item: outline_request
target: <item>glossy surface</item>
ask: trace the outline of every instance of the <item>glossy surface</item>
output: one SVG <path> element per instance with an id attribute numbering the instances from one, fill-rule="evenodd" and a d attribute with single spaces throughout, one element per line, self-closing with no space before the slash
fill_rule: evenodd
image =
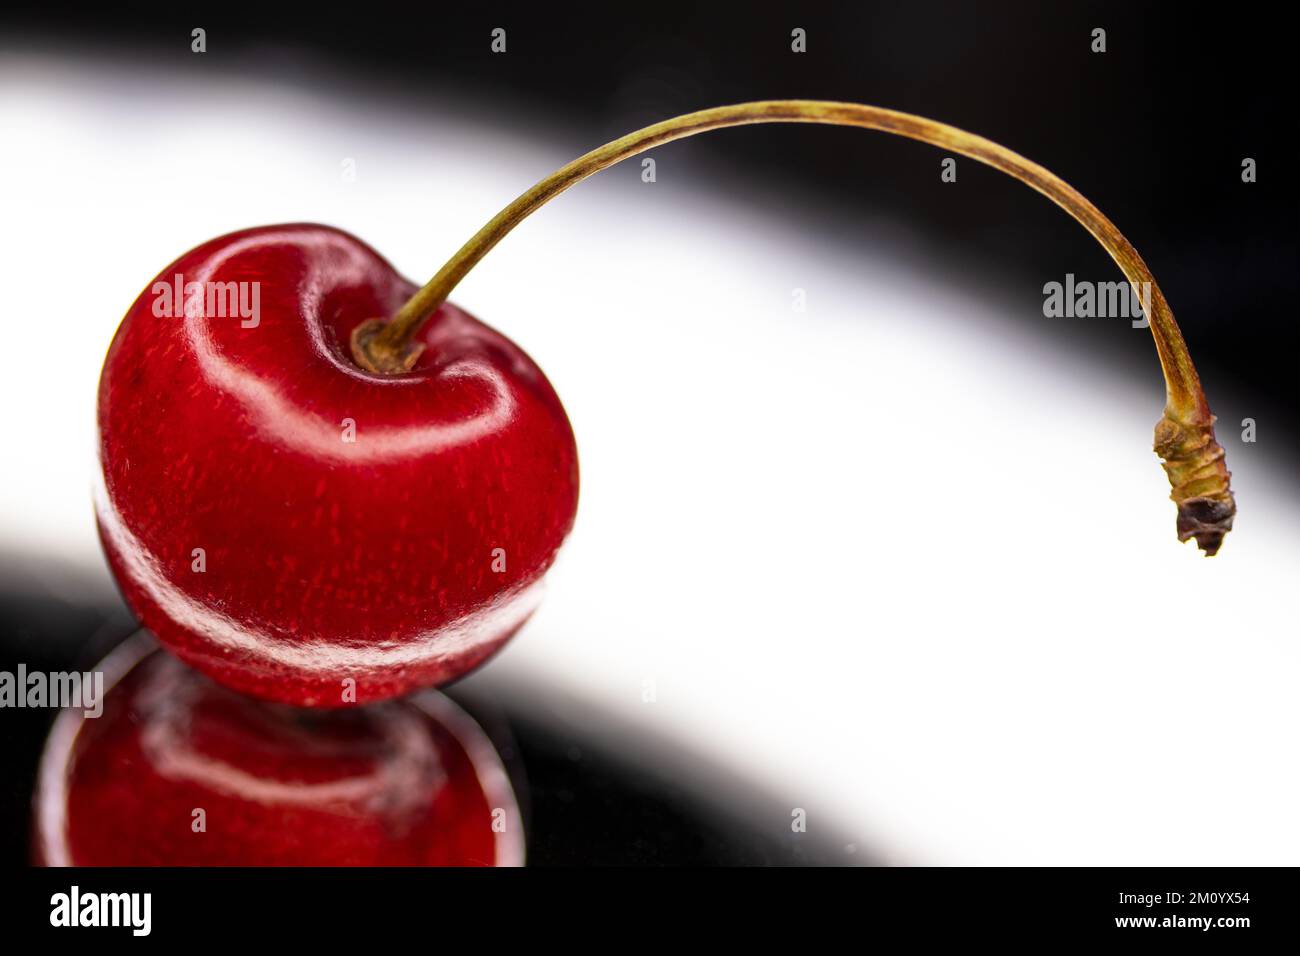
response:
<path id="1" fill-rule="evenodd" d="M 108 658 L 106 679 L 126 671 L 106 696 L 102 717 L 87 720 L 79 710 L 64 711 L 56 721 L 43 755 L 37 799 L 36 862 L 52 865 L 516 865 L 523 863 L 523 833 L 516 800 L 492 745 L 473 721 L 442 695 L 428 690 L 407 700 L 327 712 L 253 700 L 221 687 L 161 651 L 141 634 Z"/>
<path id="2" fill-rule="evenodd" d="M 457 678 L 487 658 L 520 626 L 538 603 L 540 581 L 573 523 L 578 493 L 577 453 L 567 417 L 544 375 L 517 346 L 452 305 L 442 307 L 416 337 L 426 348 L 412 372 L 383 377 L 359 369 L 346 351 L 352 328 L 369 318 L 391 315 L 414 290 L 375 251 L 345 233 L 324 226 L 294 225 L 253 229 L 209 241 L 162 271 L 129 310 L 110 348 L 100 382 L 98 421 L 103 483 L 96 498 L 101 537 L 119 585 L 142 622 L 182 659 L 232 687 L 265 698 L 324 708 L 378 700 Z M 243 293 L 244 311 L 221 317 L 205 293 L 229 289 Z M 197 285 L 175 303 L 194 312 L 179 318 L 165 315 L 176 276 Z"/>

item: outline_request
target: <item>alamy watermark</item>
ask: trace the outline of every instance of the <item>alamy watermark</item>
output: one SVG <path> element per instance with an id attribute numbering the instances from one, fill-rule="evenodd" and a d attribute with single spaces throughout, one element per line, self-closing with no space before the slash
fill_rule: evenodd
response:
<path id="1" fill-rule="evenodd" d="M 244 282 L 186 281 L 181 273 L 176 273 L 171 283 L 161 280 L 154 283 L 150 290 L 154 298 L 152 311 L 155 317 L 164 318 L 178 317 L 203 318 L 240 318 L 241 328 L 256 328 L 260 323 L 260 281 Z"/>
<path id="2" fill-rule="evenodd" d="M 99 718 L 103 713 L 104 675 L 102 671 L 84 672 L 56 672 L 28 671 L 25 664 L 20 663 L 16 672 L 0 671 L 0 707 L 27 708 L 81 708 L 86 718 Z"/>
<path id="3" fill-rule="evenodd" d="M 72 885 L 68 892 L 55 893 L 51 897 L 50 925 L 54 927 L 122 927 L 131 929 L 133 936 L 148 936 L 151 931 L 151 909 L 152 895 L 148 892 L 81 892 L 79 885 Z"/>
<path id="4" fill-rule="evenodd" d="M 1106 282 L 1076 281 L 1073 273 L 1067 273 L 1064 283 L 1052 281 L 1043 286 L 1044 301 L 1043 314 L 1047 317 L 1104 317 L 1129 318 L 1133 328 L 1149 328 L 1151 285 L 1146 282 L 1135 284 L 1122 281 Z"/>

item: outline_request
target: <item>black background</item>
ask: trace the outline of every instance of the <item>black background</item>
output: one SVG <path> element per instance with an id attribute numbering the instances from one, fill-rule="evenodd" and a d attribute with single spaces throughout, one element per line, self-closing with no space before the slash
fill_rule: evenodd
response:
<path id="1" fill-rule="evenodd" d="M 654 2 L 578 9 L 560 6 L 324 4 L 234 10 L 230 5 L 113 5 L 77 15 L 43 6 L 0 11 L 0 50 L 47 49 L 77 56 L 123 58 L 164 68 L 199 69 L 187 46 L 190 28 L 207 29 L 208 51 L 201 68 L 256 74 L 287 84 L 311 84 L 324 68 L 341 83 L 418 99 L 421 90 L 454 91 L 488 112 L 496 104 L 583 130 L 592 146 L 650 122 L 697 108 L 751 99 L 809 97 L 867 102 L 937 118 L 990 137 L 1051 168 L 1099 205 L 1141 250 L 1173 306 L 1217 411 L 1229 423 L 1250 414 L 1278 431 L 1294 455 L 1296 414 L 1289 354 L 1296 288 L 1295 184 L 1292 172 L 1294 41 L 1281 7 L 1119 3 L 931 3 L 684 6 Z M 864 219 L 905 219 L 935 256 L 1023 286 L 1025 321 L 1041 321 L 1041 284 L 1072 271 L 1119 278 L 1101 250 L 1048 203 L 996 172 L 972 171 L 957 189 L 935 190 L 935 155 L 911 144 L 853 131 L 811 128 L 777 137 L 743 129 L 670 147 L 688 151 L 720 193 L 776 209 L 808 201 L 854 208 Z M 470 699 L 463 702 L 511 748 L 529 783 L 531 863 L 839 862 L 833 848 L 775 842 L 657 774 L 556 728 L 542 713 L 497 712 Z M 117 604 L 68 602 L 42 593 L 40 557 L 0 551 L 0 665 L 58 670 L 92 663 L 133 628 L 128 614 Z M 0 789 L 0 860 L 24 861 L 30 785 L 49 714 L 14 711 L 3 716 L 6 781 Z M 1156 376 L 1150 344 L 1086 323 L 1053 326 L 1063 348 L 1098 350 L 1136 376 Z M 491 55 L 488 34 L 498 25 L 508 30 L 509 55 Z M 761 179 L 758 193 L 726 175 L 739 165 Z M 790 53 L 790 29 L 807 29 L 808 53 Z M 1258 162 L 1259 182 L 1241 182 L 1241 161 L 1249 155 Z M 1107 29 L 1107 53 L 1090 52 L 1092 28 Z"/>

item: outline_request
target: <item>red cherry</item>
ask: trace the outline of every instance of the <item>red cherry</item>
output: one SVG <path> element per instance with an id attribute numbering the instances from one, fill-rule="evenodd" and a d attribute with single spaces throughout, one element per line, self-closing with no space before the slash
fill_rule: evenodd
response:
<path id="1" fill-rule="evenodd" d="M 156 649 L 154 642 L 141 635 L 113 654 L 103 665 L 108 680 L 127 670 L 104 699 L 102 716 L 88 720 L 80 710 L 66 710 L 57 717 L 42 760 L 36 804 L 35 860 L 45 865 L 521 865 L 524 839 L 516 801 L 494 748 L 474 722 L 441 694 L 428 691 L 407 699 L 358 709 L 319 711 L 253 700 L 220 687 Z"/>
<path id="2" fill-rule="evenodd" d="M 459 677 L 489 657 L 519 628 L 538 603 L 540 581 L 574 522 L 578 490 L 577 450 L 566 414 L 542 372 L 516 345 L 454 306 L 443 304 L 413 339 L 423 349 L 410 370 L 391 375 L 365 371 L 350 357 L 349 340 L 358 324 L 394 313 L 416 288 L 356 237 L 322 225 L 287 225 L 246 230 L 209 241 L 166 268 L 130 308 L 109 350 L 100 383 L 98 418 L 103 484 L 96 498 L 101 537 L 116 578 L 140 620 L 182 659 L 229 686 L 265 698 L 325 708 L 385 698 Z M 186 304 L 199 314 L 174 317 Z"/>

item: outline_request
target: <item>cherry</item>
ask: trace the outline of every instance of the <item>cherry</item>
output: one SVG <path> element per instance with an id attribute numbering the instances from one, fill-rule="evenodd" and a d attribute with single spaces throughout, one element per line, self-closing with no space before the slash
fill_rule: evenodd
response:
<path id="1" fill-rule="evenodd" d="M 579 470 L 573 434 L 561 404 L 540 370 L 518 347 L 453 305 L 443 304 L 421 329 L 405 369 L 394 373 L 363 370 L 350 355 L 351 335 L 369 319 L 390 315 L 416 290 L 373 250 L 345 232 L 313 224 L 249 229 L 209 241 L 168 266 L 131 306 L 108 351 L 99 390 L 99 451 L 104 480 L 96 502 L 101 536 L 116 579 L 139 619 L 182 659 L 231 687 L 260 697 L 304 705 L 339 706 L 386 698 L 462 676 L 497 650 L 537 607 L 540 582 L 575 519 Z"/>
<path id="2" fill-rule="evenodd" d="M 100 386 L 101 532 L 113 571 L 140 619 L 182 658 L 232 687 L 263 697 L 308 705 L 337 706 L 388 697 L 460 676 L 500 647 L 537 606 L 539 582 L 573 523 L 578 484 L 575 444 L 565 413 L 542 373 L 518 348 L 446 301 L 457 284 L 518 222 L 587 176 L 655 146 L 709 130 L 755 123 L 816 123 L 879 130 L 929 143 L 1012 175 L 1061 206 L 1106 249 L 1142 299 L 1165 379 L 1167 401 L 1154 441 L 1178 505 L 1177 534 L 1213 556 L 1234 522 L 1235 502 L 1212 414 L 1172 311 L 1138 251 L 1094 205 L 1049 171 L 992 141 L 926 118 L 862 104 L 785 99 L 701 110 L 644 128 L 587 153 L 540 181 L 499 212 L 418 291 L 360 240 L 324 226 L 281 226 L 250 230 L 210 241 L 170 265 L 132 306 L 110 348 Z M 1063 503 L 1074 522 L 1096 523 L 1085 502 Z"/>
<path id="3" fill-rule="evenodd" d="M 473 721 L 442 695 L 429 690 L 407 699 L 346 710 L 307 710 L 251 699 L 225 689 L 163 653 L 143 634 L 118 649 L 103 665 L 112 684 L 98 720 L 71 709 L 59 715 L 47 743 L 39 777 L 34 857 L 46 865 L 521 865 L 524 837 L 517 804 L 504 770 L 490 742 Z"/>

